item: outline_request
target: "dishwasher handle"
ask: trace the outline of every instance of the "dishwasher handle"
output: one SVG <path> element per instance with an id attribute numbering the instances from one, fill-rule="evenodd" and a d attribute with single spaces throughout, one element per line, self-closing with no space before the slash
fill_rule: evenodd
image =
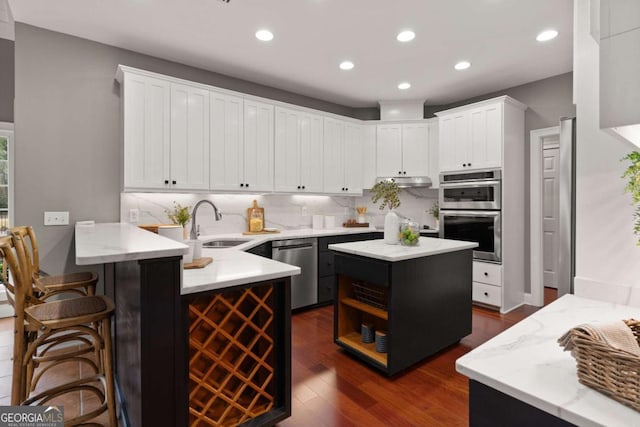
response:
<path id="1" fill-rule="evenodd" d="M 275 247 L 273 249 L 274 251 L 278 250 L 280 251 L 291 250 L 295 249 L 308 248 L 313 249 L 313 245 L 311 244 L 300 244 L 296 245 L 291 245 L 287 246 Z"/>

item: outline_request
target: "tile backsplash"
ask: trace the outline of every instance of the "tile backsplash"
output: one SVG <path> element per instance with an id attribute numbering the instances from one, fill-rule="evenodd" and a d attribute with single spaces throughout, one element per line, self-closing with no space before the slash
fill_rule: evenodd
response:
<path id="1" fill-rule="evenodd" d="M 380 210 L 372 202 L 367 190 L 362 197 L 291 195 L 207 194 L 170 193 L 121 193 L 121 202 L 120 217 L 122 222 L 131 222 L 131 210 L 135 209 L 138 213 L 138 220 L 135 224 L 147 224 L 170 223 L 165 210 L 172 209 L 174 201 L 184 206 L 189 206 L 191 211 L 197 202 L 204 199 L 213 202 L 223 215 L 221 221 L 215 221 L 212 207 L 205 203 L 198 208 L 197 223 L 202 235 L 237 233 L 247 230 L 246 208 L 251 207 L 254 199 L 265 209 L 265 226 L 286 229 L 311 228 L 313 215 L 334 215 L 337 228 L 349 218 L 356 218 L 355 206 L 367 206 L 367 221 L 382 229 L 386 212 Z M 401 206 L 396 210 L 401 214 L 412 218 L 420 223 L 434 227 L 435 221 L 427 212 L 437 200 L 437 190 L 427 189 L 407 189 L 400 192 Z"/>

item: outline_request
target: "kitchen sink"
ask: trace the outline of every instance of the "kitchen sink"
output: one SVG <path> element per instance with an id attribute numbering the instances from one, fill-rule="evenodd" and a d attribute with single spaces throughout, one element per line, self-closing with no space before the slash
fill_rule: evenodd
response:
<path id="1" fill-rule="evenodd" d="M 204 242 L 203 245 L 204 248 L 228 248 L 237 246 L 250 241 L 252 239 L 217 239 L 206 242 Z"/>

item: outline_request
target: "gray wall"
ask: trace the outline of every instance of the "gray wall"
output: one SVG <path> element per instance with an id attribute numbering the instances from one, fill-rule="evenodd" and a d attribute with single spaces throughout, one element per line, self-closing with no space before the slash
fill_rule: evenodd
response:
<path id="1" fill-rule="evenodd" d="M 13 103 L 14 99 L 14 41 L 0 38 L 0 122 L 14 122 L 14 107 Z"/>
<path id="2" fill-rule="evenodd" d="M 436 112 L 498 96 L 507 95 L 529 106 L 525 113 L 525 201 L 525 209 L 526 215 L 525 222 L 526 232 L 525 239 L 526 273 L 525 292 L 530 292 L 529 246 L 530 238 L 529 232 L 530 222 L 530 207 L 529 203 L 530 173 L 529 139 L 531 130 L 549 127 L 558 125 L 560 117 L 575 117 L 576 109 L 573 103 L 573 73 L 570 72 L 519 86 L 468 99 L 444 106 L 425 106 L 425 118 L 433 117 Z"/>

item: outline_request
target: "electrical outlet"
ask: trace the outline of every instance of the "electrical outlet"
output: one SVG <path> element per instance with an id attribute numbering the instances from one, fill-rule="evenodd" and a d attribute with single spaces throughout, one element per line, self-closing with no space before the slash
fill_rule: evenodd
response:
<path id="1" fill-rule="evenodd" d="M 139 220 L 139 211 L 137 208 L 133 208 L 129 210 L 129 222 L 133 223 L 137 223 Z"/>
<path id="2" fill-rule="evenodd" d="M 61 212 L 50 212 L 44 211 L 44 226 L 59 225 L 69 225 L 69 211 Z"/>
<path id="3" fill-rule="evenodd" d="M 301 215 L 303 216 L 307 216 L 308 214 L 308 210 L 306 206 L 302 206 L 301 209 Z"/>

